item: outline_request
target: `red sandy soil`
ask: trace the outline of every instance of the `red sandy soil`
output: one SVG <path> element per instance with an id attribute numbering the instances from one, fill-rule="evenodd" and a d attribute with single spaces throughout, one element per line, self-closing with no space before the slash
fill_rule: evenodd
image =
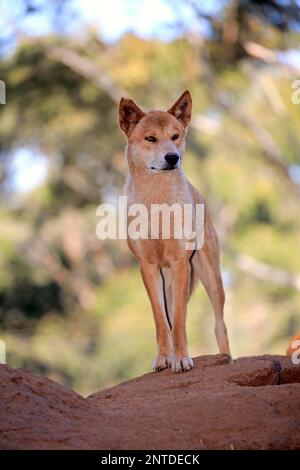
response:
<path id="1" fill-rule="evenodd" d="M 300 366 L 293 365 L 288 357 L 278 356 L 265 356 L 242 358 L 229 365 L 224 355 L 198 357 L 195 361 L 195 369 L 187 373 L 174 375 L 170 370 L 148 374 L 85 398 L 45 377 L 36 376 L 22 369 L 13 369 L 6 365 L 0 365 L 0 449 L 300 449 Z"/>

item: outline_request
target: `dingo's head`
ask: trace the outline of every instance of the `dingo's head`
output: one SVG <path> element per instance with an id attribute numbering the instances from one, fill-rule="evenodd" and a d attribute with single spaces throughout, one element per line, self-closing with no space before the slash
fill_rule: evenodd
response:
<path id="1" fill-rule="evenodd" d="M 160 111 L 155 111 L 143 112 L 132 100 L 122 98 L 120 102 L 119 111 L 119 121 L 121 129 L 125 132 L 128 142 L 128 160 L 130 168 L 140 168 L 154 173 L 179 169 L 181 164 L 185 143 L 185 131 L 191 120 L 192 102 L 191 96 L 189 91 L 185 91 L 170 109 L 166 112 Z"/>

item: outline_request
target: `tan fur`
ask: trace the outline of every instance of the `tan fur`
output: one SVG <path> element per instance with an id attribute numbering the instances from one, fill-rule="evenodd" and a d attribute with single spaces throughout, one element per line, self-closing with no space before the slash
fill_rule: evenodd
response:
<path id="1" fill-rule="evenodd" d="M 185 250 L 185 240 L 169 239 L 157 239 L 135 240 L 128 238 L 128 246 L 139 262 L 141 273 L 152 307 L 156 329 L 158 352 L 154 365 L 155 371 L 170 366 L 175 373 L 193 368 L 193 362 L 188 353 L 185 324 L 188 299 L 197 281 L 201 280 L 213 305 L 215 317 L 215 333 L 220 352 L 230 356 L 230 351 L 226 328 L 223 318 L 223 311 L 225 298 L 219 266 L 219 250 L 217 236 L 205 205 L 204 245 L 200 251 Z M 128 204 L 142 203 L 150 210 L 151 204 L 191 204 L 204 203 L 202 196 L 188 181 L 181 166 L 185 144 L 185 133 L 191 118 L 192 102 L 190 93 L 186 91 L 167 112 L 159 111 L 144 112 L 131 100 L 121 99 L 119 111 L 120 126 L 127 136 L 127 155 L 129 170 L 126 186 Z M 179 167 L 171 171 L 164 171 L 165 155 L 171 151 L 180 154 Z M 150 136 L 156 138 L 155 143 L 144 139 Z"/>

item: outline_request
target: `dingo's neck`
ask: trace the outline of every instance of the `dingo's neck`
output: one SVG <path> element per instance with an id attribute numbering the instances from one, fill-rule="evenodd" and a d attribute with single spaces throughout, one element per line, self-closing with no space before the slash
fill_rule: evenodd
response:
<path id="1" fill-rule="evenodd" d="M 128 197 L 136 202 L 147 204 L 152 203 L 167 203 L 171 204 L 175 202 L 182 203 L 186 202 L 188 192 L 188 181 L 182 168 L 170 171 L 164 171 L 156 173 L 146 170 L 130 171 L 126 184 L 126 190 Z"/>

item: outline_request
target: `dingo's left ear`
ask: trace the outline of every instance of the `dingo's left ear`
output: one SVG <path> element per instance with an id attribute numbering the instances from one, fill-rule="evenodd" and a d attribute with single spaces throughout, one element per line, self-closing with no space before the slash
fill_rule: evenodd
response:
<path id="1" fill-rule="evenodd" d="M 190 92 L 187 89 L 179 98 L 175 103 L 167 112 L 175 116 L 184 127 L 186 128 L 189 124 L 191 120 L 192 108 L 192 100 Z"/>
<path id="2" fill-rule="evenodd" d="M 122 97 L 120 101 L 119 110 L 119 123 L 121 128 L 125 133 L 128 137 L 132 131 L 135 126 L 145 114 L 134 102 L 134 101 L 130 99 L 126 99 Z"/>

